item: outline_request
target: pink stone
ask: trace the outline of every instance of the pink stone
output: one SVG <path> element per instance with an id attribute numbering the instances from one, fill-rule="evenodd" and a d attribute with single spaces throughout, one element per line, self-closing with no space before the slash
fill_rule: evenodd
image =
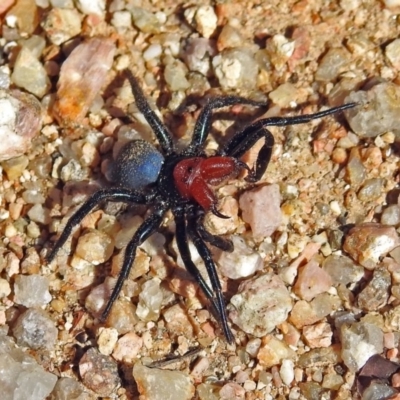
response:
<path id="1" fill-rule="evenodd" d="M 61 67 L 57 93 L 57 99 L 54 109 L 54 116 L 64 125 L 81 123 L 86 115 L 94 100 L 100 91 L 106 81 L 107 74 L 111 67 L 116 47 L 112 39 L 102 38 L 92 38 L 76 47 Z"/>
<path id="2" fill-rule="evenodd" d="M 129 332 L 120 338 L 117 343 L 113 352 L 113 357 L 118 361 L 122 361 L 128 363 L 132 363 L 136 358 L 139 352 L 143 345 L 143 339 L 134 332 Z"/>
<path id="3" fill-rule="evenodd" d="M 384 256 L 395 248 L 400 245 L 400 241 L 395 228 L 377 223 L 365 223 L 356 226 L 350 230 L 347 236 L 346 236 L 343 248 L 354 260 L 358 262 L 366 268 L 371 270 L 375 269 L 380 260 L 380 257 Z"/>
<path id="4" fill-rule="evenodd" d="M 260 241 L 269 236 L 279 227 L 282 221 L 282 215 L 280 207 L 281 198 L 278 184 L 273 184 L 260 187 L 254 190 L 248 191 L 241 196 L 239 201 L 240 207 L 242 210 L 242 217 L 244 221 L 250 224 L 255 240 Z"/>
<path id="5" fill-rule="evenodd" d="M 305 338 L 308 345 L 312 348 L 329 347 L 331 344 L 333 334 L 331 328 L 329 324 L 325 322 L 323 322 L 310 326 L 305 326 L 303 329 L 303 334 Z"/>
<path id="6" fill-rule="evenodd" d="M 299 273 L 298 278 L 293 288 L 294 292 L 301 298 L 308 301 L 312 300 L 315 296 L 321 293 L 327 292 L 332 285 L 332 280 L 329 274 L 319 267 L 318 261 L 312 260 L 302 268 L 301 268 Z"/>

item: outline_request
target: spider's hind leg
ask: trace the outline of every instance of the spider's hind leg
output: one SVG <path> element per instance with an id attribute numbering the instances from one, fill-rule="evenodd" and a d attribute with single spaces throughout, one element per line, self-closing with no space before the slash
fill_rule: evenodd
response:
<path id="1" fill-rule="evenodd" d="M 71 216 L 59 238 L 50 252 L 46 257 L 46 261 L 49 263 L 53 261 L 57 253 L 63 246 L 71 234 L 74 227 L 80 223 L 91 211 L 103 201 L 108 201 L 144 204 L 149 204 L 152 200 L 154 196 L 151 194 L 146 195 L 136 191 L 120 188 L 111 188 L 97 191 Z"/>

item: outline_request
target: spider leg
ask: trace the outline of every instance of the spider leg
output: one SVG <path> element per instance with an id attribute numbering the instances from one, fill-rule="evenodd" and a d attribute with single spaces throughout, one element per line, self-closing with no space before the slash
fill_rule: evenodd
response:
<path id="1" fill-rule="evenodd" d="M 265 106 L 267 102 L 260 102 L 248 99 L 238 96 L 224 96 L 220 97 L 211 98 L 203 108 L 196 122 L 191 142 L 183 154 L 190 156 L 195 155 L 202 147 L 210 131 L 212 111 L 216 109 L 237 104 L 242 104 L 258 106 Z"/>
<path id="2" fill-rule="evenodd" d="M 205 280 L 196 266 L 192 260 L 188 244 L 185 217 L 185 211 L 181 208 L 174 208 L 173 211 L 175 219 L 176 227 L 176 238 L 179 251 L 182 259 L 186 268 L 196 281 L 200 287 L 206 297 L 210 302 L 211 307 L 213 315 L 217 317 L 221 316 L 221 308 L 220 310 L 219 305 L 215 300 L 213 292 L 209 287 Z"/>
<path id="3" fill-rule="evenodd" d="M 139 110 L 144 116 L 146 120 L 149 124 L 157 138 L 165 155 L 171 154 L 174 150 L 174 146 L 172 138 L 165 126 L 158 117 L 155 112 L 151 109 L 142 89 L 138 83 L 136 78 L 128 68 L 124 73 L 130 84 L 132 89 L 136 104 Z"/>
<path id="4" fill-rule="evenodd" d="M 272 135 L 266 128 L 269 126 L 285 126 L 306 123 L 312 120 L 324 117 L 328 115 L 334 114 L 356 106 L 356 103 L 350 103 L 316 113 L 290 117 L 273 117 L 259 120 L 248 126 L 234 136 L 222 149 L 218 154 L 224 156 L 240 157 L 256 143 L 261 137 L 265 136 L 265 142 L 258 155 L 255 168 L 246 179 L 252 182 L 258 181 L 264 173 L 270 160 L 274 143 L 274 139 Z"/>
<path id="5" fill-rule="evenodd" d="M 232 241 L 216 235 L 214 235 L 207 231 L 204 225 L 204 211 L 199 209 L 198 215 L 196 221 L 197 231 L 203 240 L 220 249 L 226 252 L 232 252 L 234 249 Z"/>
<path id="6" fill-rule="evenodd" d="M 111 310 L 113 304 L 117 299 L 122 289 L 124 282 L 128 277 L 136 256 L 137 247 L 141 245 L 147 238 L 157 231 L 161 223 L 165 213 L 169 207 L 169 203 L 161 203 L 156 211 L 144 220 L 126 247 L 124 258 L 120 273 L 106 306 L 101 316 L 102 321 L 106 320 Z"/>
<path id="7" fill-rule="evenodd" d="M 119 202 L 117 201 L 128 203 L 149 204 L 154 200 L 155 195 L 151 193 L 145 194 L 132 190 L 121 188 L 113 188 L 109 189 L 100 190 L 95 193 L 72 215 L 50 253 L 46 256 L 46 260 L 49 264 L 54 259 L 57 253 L 64 245 L 71 233 L 73 228 L 81 222 L 85 216 L 91 212 L 99 203 L 105 200 Z"/>
<path id="8" fill-rule="evenodd" d="M 222 289 L 215 265 L 210 252 L 198 232 L 197 219 L 194 215 L 188 214 L 188 234 L 204 262 L 216 297 L 216 301 L 219 311 L 220 321 L 225 337 L 230 344 L 234 343 L 234 338 L 228 324 L 224 298 L 223 299 Z"/>

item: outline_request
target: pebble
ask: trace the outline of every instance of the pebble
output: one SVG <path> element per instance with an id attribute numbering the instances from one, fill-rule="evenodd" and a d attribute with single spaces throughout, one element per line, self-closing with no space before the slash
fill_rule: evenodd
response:
<path id="1" fill-rule="evenodd" d="M 370 357 L 376 354 L 381 354 L 383 350 L 383 333 L 379 327 L 368 323 L 360 322 L 356 322 L 351 324 L 343 324 L 340 329 L 340 333 L 342 349 L 341 353 L 343 361 L 350 371 L 354 373 L 361 369 Z"/>
<path id="2" fill-rule="evenodd" d="M 57 100 L 54 106 L 54 114 L 61 124 L 70 123 L 76 124 L 81 122 L 87 113 L 103 85 L 105 81 L 112 64 L 115 51 L 115 45 L 112 39 L 100 38 L 91 38 L 83 43 L 79 44 L 70 54 L 61 67 L 59 79 L 57 87 Z"/>
<path id="3" fill-rule="evenodd" d="M 186 77 L 187 73 L 187 68 L 184 63 L 179 60 L 174 60 L 173 62 L 166 65 L 164 71 L 164 77 L 170 91 L 183 91 L 189 88 L 190 84 Z"/>
<path id="4" fill-rule="evenodd" d="M 50 350 L 54 348 L 58 336 L 58 332 L 54 325 L 54 323 L 49 317 L 47 313 L 39 309 L 28 309 L 19 316 L 13 328 L 13 333 L 17 341 L 20 346 L 27 346 L 35 350 L 42 349 L 46 349 Z"/>
<path id="5" fill-rule="evenodd" d="M 105 11 L 106 1 L 104 0 L 77 0 L 76 5 L 80 11 L 84 14 L 88 15 L 93 14 L 97 15 L 103 18 L 105 17 Z"/>
<path id="6" fill-rule="evenodd" d="M 297 301 L 294 305 L 290 315 L 290 321 L 296 328 L 300 329 L 306 325 L 311 325 L 319 321 L 328 315 L 332 312 L 338 310 L 341 305 L 340 299 L 336 296 L 329 295 L 328 293 L 322 293 L 317 296 L 310 302 L 303 300 Z"/>
<path id="7" fill-rule="evenodd" d="M 161 280 L 158 278 L 153 278 L 143 284 L 141 294 L 140 292 L 136 313 L 139 318 L 144 321 L 156 321 L 160 314 L 160 310 L 163 298 L 162 290 L 161 292 L 160 287 Z"/>
<path id="8" fill-rule="evenodd" d="M 386 305 L 388 301 L 390 293 L 391 281 L 391 276 L 387 269 L 383 268 L 378 268 L 373 271 L 373 277 L 364 288 L 357 296 L 357 304 L 362 310 L 367 311 L 377 311 Z"/>
<path id="9" fill-rule="evenodd" d="M 19 31 L 24 33 L 31 34 L 35 31 L 38 26 L 40 21 L 39 12 L 36 2 L 32 2 L 31 0 L 19 0 L 15 2 L 14 1 L 15 5 L 7 12 L 6 17 L 8 18 L 12 16 L 16 18 Z"/>
<path id="10" fill-rule="evenodd" d="M 142 8 L 133 6 L 128 6 L 127 9 L 131 12 L 134 25 L 143 33 L 151 33 L 156 34 L 160 33 L 161 29 L 161 25 L 159 20 L 156 15 Z"/>
<path id="11" fill-rule="evenodd" d="M 90 395 L 86 392 L 84 390 L 83 386 L 74 379 L 67 377 L 61 377 L 57 382 L 50 396 L 50 400 L 90 400 Z"/>
<path id="12" fill-rule="evenodd" d="M 50 42 L 56 45 L 61 45 L 81 32 L 81 15 L 75 8 L 52 8 L 42 23 L 42 26 Z"/>
<path id="13" fill-rule="evenodd" d="M 297 367 L 304 369 L 312 367 L 314 370 L 319 367 L 323 367 L 333 365 L 341 362 L 340 347 L 336 346 L 329 346 L 331 347 L 313 349 L 302 354 L 300 356 L 297 362 Z"/>
<path id="14" fill-rule="evenodd" d="M 16 346 L 12 338 L 8 337 L 4 333 L 0 333 L 0 386 L 2 390 L 2 398 L 5 400 L 19 399 L 40 400 L 47 399 L 55 386 L 57 381 L 57 376 L 44 370 L 42 366 L 38 364 L 34 358 Z"/>
<path id="15" fill-rule="evenodd" d="M 16 157 L 6 160 L 2 163 L 3 171 L 7 174 L 7 178 L 10 180 L 15 180 L 21 177 L 21 176 L 26 169 L 29 163 L 29 158 L 24 155 Z"/>
<path id="16" fill-rule="evenodd" d="M 101 397 L 106 397 L 111 395 L 121 383 L 121 381 L 118 372 L 117 364 L 108 356 L 100 354 L 95 348 L 89 348 L 80 360 L 79 363 L 79 371 L 83 384 Z"/>
<path id="17" fill-rule="evenodd" d="M 367 202 L 377 200 L 384 192 L 385 179 L 379 178 L 373 178 L 365 181 L 359 191 L 357 196 L 360 201 Z"/>
<path id="18" fill-rule="evenodd" d="M 384 209 L 382 213 L 380 222 L 384 225 L 391 225 L 397 227 L 400 225 L 400 209 L 399 205 L 395 204 L 397 205 L 390 205 L 385 208 Z"/>
<path id="19" fill-rule="evenodd" d="M 26 47 L 22 47 L 16 59 L 11 77 L 12 82 L 17 86 L 22 88 L 36 96 L 41 98 L 50 90 L 50 82 L 43 64 L 40 62 L 32 51 Z"/>
<path id="20" fill-rule="evenodd" d="M 153 400 L 191 400 L 195 393 L 195 389 L 188 374 L 178 371 L 171 371 L 145 367 L 139 363 L 136 363 L 133 368 L 133 376 L 138 386 L 139 393 L 145 398 Z"/>
<path id="21" fill-rule="evenodd" d="M 52 296 L 49 292 L 49 282 L 47 277 L 39 275 L 34 274 L 26 276 L 24 275 L 19 275 L 15 278 L 14 289 L 14 303 L 22 305 L 28 308 L 33 307 L 39 307 L 43 306 L 47 304 L 52 300 Z"/>
<path id="22" fill-rule="evenodd" d="M 244 400 L 245 398 L 245 389 L 240 385 L 234 382 L 229 382 L 222 387 L 219 393 L 219 398 L 222 400 Z"/>
<path id="23" fill-rule="evenodd" d="M 79 257 L 95 265 L 98 265 L 103 263 L 110 259 L 113 253 L 114 249 L 114 242 L 112 238 L 104 232 L 92 229 L 88 229 L 84 234 L 79 237 L 77 245 L 75 250 L 75 254 Z"/>
<path id="24" fill-rule="evenodd" d="M 191 72 L 198 72 L 205 76 L 209 76 L 211 71 L 211 63 L 210 56 L 214 56 L 216 53 L 215 48 L 213 42 L 207 39 L 203 38 L 189 38 L 184 42 L 183 47 L 183 51 L 182 58 L 188 68 Z"/>
<path id="25" fill-rule="evenodd" d="M 366 177 L 366 170 L 362 162 L 360 152 L 358 148 L 353 148 L 350 152 L 349 159 L 347 164 L 345 168 L 345 178 L 348 183 L 350 183 L 353 188 L 356 189 L 363 183 Z"/>
<path id="26" fill-rule="evenodd" d="M 319 294 L 328 291 L 332 284 L 332 280 L 329 274 L 319 266 L 318 261 L 312 260 L 299 270 L 298 278 L 292 290 L 301 298 L 305 300 L 310 301 Z"/>
<path id="27" fill-rule="evenodd" d="M 117 343 L 112 354 L 114 359 L 121 361 L 125 363 L 132 363 L 137 357 L 143 345 L 143 339 L 134 332 L 129 332 L 120 338 Z"/>
<path id="28" fill-rule="evenodd" d="M 185 17 L 189 23 L 194 23 L 196 29 L 203 37 L 208 38 L 213 34 L 217 27 L 217 17 L 214 10 L 212 6 L 207 5 L 203 5 L 198 7 L 191 7 L 187 8 L 184 12 Z"/>
<path id="29" fill-rule="evenodd" d="M 97 341 L 98 348 L 101 354 L 106 355 L 110 355 L 113 351 L 118 339 L 118 332 L 116 329 L 112 328 L 108 328 L 100 327 L 99 329 Z"/>
<path id="30" fill-rule="evenodd" d="M 0 161 L 8 160 L 12 158 L 20 156 L 29 150 L 32 145 L 32 140 L 38 135 L 42 125 L 41 106 L 37 99 L 33 96 L 16 90 L 9 92 L 0 89 L 0 140 L 2 144 L 0 151 Z"/>
<path id="31" fill-rule="evenodd" d="M 282 362 L 279 373 L 281 378 L 283 382 L 286 386 L 290 386 L 290 385 L 294 379 L 294 363 L 292 360 L 288 359 L 283 359 Z"/>
<path id="32" fill-rule="evenodd" d="M 288 39 L 284 35 L 280 34 L 276 34 L 267 40 L 266 45 L 266 52 L 268 55 L 271 62 L 277 70 L 282 69 L 293 54 L 295 49 L 295 41 Z"/>
<path id="33" fill-rule="evenodd" d="M 281 108 L 289 108 L 293 102 L 296 97 L 297 91 L 294 85 L 289 82 L 285 82 L 269 93 L 268 96 L 273 103 Z"/>
<path id="34" fill-rule="evenodd" d="M 389 131 L 393 131 L 398 138 L 400 131 L 400 103 L 398 100 L 400 97 L 400 87 L 390 82 L 377 84 L 367 91 L 361 91 L 353 92 L 345 98 L 345 102 L 356 102 L 361 105 L 344 112 L 347 120 L 352 130 L 361 138 L 366 138 L 370 137 L 374 138 Z"/>
<path id="35" fill-rule="evenodd" d="M 186 312 L 181 304 L 176 304 L 168 308 L 163 311 L 163 315 L 166 322 L 167 329 L 175 335 L 182 335 L 186 338 L 193 338 L 193 327 L 191 324 Z"/>
<path id="36" fill-rule="evenodd" d="M 385 55 L 386 57 L 396 70 L 400 70 L 400 39 L 395 39 L 385 47 Z"/>
<path id="37" fill-rule="evenodd" d="M 396 247 L 400 245 L 400 241 L 394 227 L 385 226 L 378 223 L 363 223 L 352 228 L 346 236 L 343 248 L 352 258 L 366 268 L 371 270 L 376 268 L 380 258 L 384 256 Z"/>
<path id="38" fill-rule="evenodd" d="M 250 279 L 241 283 L 238 289 L 238 293 L 232 297 L 228 307 L 231 320 L 243 330 L 248 333 L 258 337 L 264 336 L 276 328 L 275 327 L 285 321 L 292 307 L 292 299 L 285 285 L 279 277 L 271 273 L 269 273 Z"/>
<path id="39" fill-rule="evenodd" d="M 260 365 L 267 369 L 279 364 L 285 359 L 293 360 L 296 356 L 294 351 L 285 343 L 272 335 L 266 335 L 262 340 L 262 344 L 259 351 L 257 355 Z"/>
<path id="40" fill-rule="evenodd" d="M 239 236 L 232 236 L 230 239 L 232 240 L 234 247 L 234 252 L 225 252 L 217 250 L 215 251 L 216 255 L 215 259 L 217 262 L 219 267 L 219 271 L 225 276 L 231 279 L 239 279 L 247 277 L 254 274 L 257 271 L 262 269 L 263 265 L 263 261 L 259 253 L 246 244 L 245 240 Z"/>
<path id="41" fill-rule="evenodd" d="M 340 255 L 332 255 L 323 260 L 322 268 L 329 274 L 332 279 L 332 284 L 335 286 L 342 284 L 346 286 L 349 284 L 359 282 L 363 278 L 364 274 L 364 268 L 356 263 L 348 257 Z"/>
<path id="42" fill-rule="evenodd" d="M 218 51 L 220 52 L 227 48 L 240 47 L 243 43 L 244 40 L 241 34 L 240 30 L 233 26 L 228 24 L 223 26 L 221 31 L 218 37 L 217 44 Z"/>
<path id="43" fill-rule="evenodd" d="M 344 72 L 348 66 L 350 61 L 351 55 L 348 50 L 343 47 L 329 49 L 327 53 L 323 57 L 318 67 L 315 77 L 317 81 L 327 82 L 331 82 L 336 80 L 340 74 Z"/>
<path id="44" fill-rule="evenodd" d="M 6 279 L 0 278 L 0 299 L 3 299 L 8 296 L 11 292 L 11 287 L 9 283 Z"/>
<path id="45" fill-rule="evenodd" d="M 252 53 L 248 49 L 242 48 L 241 49 L 235 48 L 226 50 L 212 58 L 212 63 L 215 75 L 223 89 L 234 89 L 243 88 L 247 90 L 253 89 L 256 87 L 258 71 L 258 65 Z"/>
<path id="46" fill-rule="evenodd" d="M 321 322 L 316 324 L 308 326 L 304 326 L 302 332 L 306 341 L 307 345 L 311 348 L 315 348 L 328 347 L 331 345 L 333 332 L 331 326 L 325 322 Z"/>
<path id="47" fill-rule="evenodd" d="M 281 197 L 278 183 L 272 185 L 268 185 L 246 192 L 240 197 L 239 202 L 240 207 L 242 210 L 242 219 L 251 226 L 253 236 L 256 241 L 260 241 L 267 237 L 271 236 L 274 231 L 279 227 L 282 222 L 282 215 L 280 207 Z"/>

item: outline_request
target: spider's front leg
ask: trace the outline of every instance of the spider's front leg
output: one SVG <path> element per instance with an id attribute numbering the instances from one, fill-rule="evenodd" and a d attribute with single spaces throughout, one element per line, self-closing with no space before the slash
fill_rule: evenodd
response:
<path id="1" fill-rule="evenodd" d="M 220 318 L 219 322 L 223 330 L 225 337 L 230 344 L 234 343 L 234 337 L 229 327 L 224 298 L 223 297 L 221 284 L 216 269 L 216 267 L 209 250 L 202 238 L 200 232 L 199 234 L 198 218 L 195 214 L 195 210 L 193 207 L 188 213 L 188 224 L 187 228 L 188 234 L 205 264 L 206 269 L 214 292 L 215 300 L 217 304 Z M 205 231 L 204 227 L 199 230 Z"/>
<path id="2" fill-rule="evenodd" d="M 154 194 L 152 193 L 145 194 L 132 190 L 120 188 L 112 188 L 98 191 L 91 196 L 85 202 L 72 216 L 68 221 L 64 229 L 59 238 L 54 245 L 54 247 L 46 257 L 46 261 L 49 263 L 53 261 L 57 253 L 63 246 L 72 232 L 73 228 L 81 222 L 84 218 L 87 215 L 97 206 L 103 201 L 109 201 L 129 203 L 148 204 L 152 202 L 154 198 Z"/>
<path id="3" fill-rule="evenodd" d="M 225 335 L 229 343 L 233 343 L 234 339 L 227 323 L 224 301 L 218 301 L 213 292 L 209 287 L 198 269 L 192 260 L 188 244 L 188 232 L 185 219 L 186 215 L 183 207 L 173 209 L 176 225 L 176 238 L 179 251 L 185 267 L 198 284 L 206 297 L 209 300 L 213 314 L 221 324 Z M 217 276 L 218 285 L 219 281 Z"/>
<path id="4" fill-rule="evenodd" d="M 136 104 L 139 110 L 143 115 L 155 134 L 160 145 L 163 151 L 164 155 L 170 155 L 174 150 L 174 146 L 172 138 L 170 134 L 165 126 L 158 117 L 155 112 L 151 109 L 149 104 L 137 80 L 134 76 L 131 71 L 127 69 L 124 73 L 130 84 L 132 89 Z"/>
<path id="5" fill-rule="evenodd" d="M 324 111 L 316 113 L 290 117 L 273 117 L 259 120 L 250 125 L 237 134 L 220 150 L 218 154 L 224 156 L 229 156 L 239 158 L 255 144 L 260 138 L 265 137 L 265 142 L 258 154 L 254 170 L 248 176 L 246 180 L 253 182 L 260 180 L 268 165 L 272 154 L 272 150 L 274 143 L 274 138 L 270 131 L 266 130 L 268 126 L 286 126 L 306 123 L 312 120 L 320 118 L 346 110 L 346 109 L 355 107 L 357 103 L 350 103 L 340 106 L 334 107 Z"/>
<path id="6" fill-rule="evenodd" d="M 157 204 L 158 208 L 148 217 L 147 217 L 137 230 L 132 238 L 126 247 L 122 267 L 116 283 L 101 317 L 102 321 L 106 320 L 111 310 L 113 304 L 117 299 L 122 289 L 124 282 L 128 277 L 136 256 L 136 250 L 145 240 L 158 230 L 164 216 L 170 205 L 166 203 Z"/>
<path id="7" fill-rule="evenodd" d="M 267 102 L 260 102 L 237 96 L 223 96 L 219 97 L 211 98 L 203 108 L 196 122 L 191 142 L 185 151 L 184 154 L 188 156 L 195 156 L 203 148 L 205 141 L 210 131 L 212 112 L 217 109 L 238 104 L 251 105 L 259 107 L 266 106 Z"/>

